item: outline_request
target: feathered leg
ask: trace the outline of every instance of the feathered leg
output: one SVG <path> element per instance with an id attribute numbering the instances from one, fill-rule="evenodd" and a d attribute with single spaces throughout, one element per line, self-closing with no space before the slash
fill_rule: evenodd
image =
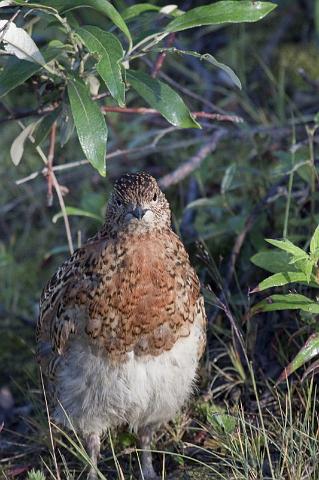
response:
<path id="1" fill-rule="evenodd" d="M 89 455 L 92 463 L 92 467 L 90 469 L 88 476 L 88 480 L 95 480 L 98 478 L 96 469 L 97 467 L 97 463 L 100 452 L 100 438 L 99 434 L 93 433 L 92 433 L 86 438 L 87 450 Z"/>
<path id="2" fill-rule="evenodd" d="M 142 470 L 142 476 L 143 480 L 155 480 L 159 478 L 156 474 L 153 465 L 152 461 L 151 444 L 153 432 L 153 428 L 151 426 L 147 426 L 139 430 L 138 434 L 140 447 L 143 451 L 141 456 Z"/>

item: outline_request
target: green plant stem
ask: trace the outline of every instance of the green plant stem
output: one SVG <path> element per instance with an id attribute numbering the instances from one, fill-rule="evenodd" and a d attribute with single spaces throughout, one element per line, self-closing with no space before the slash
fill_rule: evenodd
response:
<path id="1" fill-rule="evenodd" d="M 283 238 L 287 238 L 288 229 L 289 211 L 290 213 L 291 196 L 294 176 L 294 172 L 293 168 L 295 163 L 295 152 L 294 148 L 296 141 L 296 136 L 295 125 L 296 124 L 292 123 L 292 137 L 291 158 L 291 171 L 289 176 L 288 185 L 288 192 L 286 205 L 284 222 L 283 233 Z"/>
<path id="2" fill-rule="evenodd" d="M 309 158 L 311 166 L 311 222 L 311 229 L 313 229 L 316 224 L 315 217 L 315 198 L 316 178 L 318 181 L 318 176 L 316 170 L 315 164 L 314 147 L 314 136 L 316 129 L 317 131 L 317 126 L 313 127 L 306 126 L 307 136 L 308 134 L 309 154 Z"/>

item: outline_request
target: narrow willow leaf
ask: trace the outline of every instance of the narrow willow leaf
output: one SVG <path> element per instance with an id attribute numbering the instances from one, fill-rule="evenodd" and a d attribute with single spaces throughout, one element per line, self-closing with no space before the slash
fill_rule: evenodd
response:
<path id="1" fill-rule="evenodd" d="M 319 258 L 319 225 L 318 225 L 311 239 L 310 246 L 310 251 L 313 256 L 317 259 Z"/>
<path id="2" fill-rule="evenodd" d="M 35 43 L 27 32 L 21 28 L 17 27 L 14 23 L 6 20 L 0 20 L 0 29 L 5 50 L 9 53 L 16 56 L 19 59 L 43 65 L 46 63 L 41 53 Z"/>
<path id="3" fill-rule="evenodd" d="M 100 223 L 104 222 L 103 221 L 103 217 L 88 211 L 74 207 L 66 207 L 66 214 L 69 216 L 78 216 L 91 218 L 98 221 Z M 57 219 L 63 218 L 63 214 L 62 211 L 53 216 L 52 221 L 54 223 L 55 223 L 59 220 Z"/>
<path id="4" fill-rule="evenodd" d="M 284 310 L 301 310 L 310 313 L 319 314 L 319 303 L 312 300 L 300 294 L 288 294 L 286 295 L 272 295 L 263 300 L 252 307 L 249 314 L 254 315 L 261 312 L 275 311 Z"/>
<path id="5" fill-rule="evenodd" d="M 282 273 L 277 273 L 267 278 L 258 284 L 258 286 L 253 290 L 249 293 L 253 293 L 265 290 L 269 288 L 281 286 L 291 283 L 298 282 L 303 282 L 308 283 L 310 279 L 305 273 L 301 272 L 284 272 L 286 273 L 280 272 Z"/>
<path id="6" fill-rule="evenodd" d="M 197 52 L 188 50 L 182 50 L 172 47 L 174 48 L 166 48 L 158 49 L 158 51 L 164 51 L 169 53 L 173 53 L 192 56 L 198 58 L 202 61 L 206 61 L 210 63 L 216 67 L 223 70 L 230 78 L 235 85 L 240 89 L 242 88 L 241 82 L 239 78 L 233 70 L 228 66 L 220 62 L 214 57 L 210 54 L 206 53 L 207 54 L 201 54 Z"/>
<path id="7" fill-rule="evenodd" d="M 287 379 L 287 377 L 311 359 L 319 354 L 319 333 L 314 333 L 316 334 L 311 335 L 305 344 L 298 353 L 293 360 L 285 369 L 281 374 L 277 382 L 277 384 Z"/>
<path id="8" fill-rule="evenodd" d="M 122 18 L 126 21 L 129 21 L 141 14 L 147 11 L 160 11 L 160 7 L 146 3 L 140 3 L 131 6 L 127 8 L 122 12 L 121 13 Z"/>
<path id="9" fill-rule="evenodd" d="M 12 144 L 10 149 L 10 153 L 11 159 L 15 166 L 19 165 L 20 162 L 23 155 L 24 149 L 24 145 L 26 140 L 33 132 L 36 126 L 39 121 L 37 122 L 33 122 L 23 129 L 15 139 Z"/>
<path id="10" fill-rule="evenodd" d="M 221 183 L 221 193 L 224 195 L 231 187 L 236 171 L 237 167 L 235 163 L 234 163 L 227 167 Z"/>
<path id="11" fill-rule="evenodd" d="M 64 103 L 62 107 L 62 112 L 60 118 L 59 116 L 60 132 L 60 144 L 62 148 L 70 139 L 74 131 L 74 127 L 75 127 L 71 110 L 70 106 L 68 103 Z"/>
<path id="12" fill-rule="evenodd" d="M 125 86 L 122 79 L 121 66 L 121 61 L 123 58 L 124 52 L 121 44 L 117 38 L 112 34 L 104 31 L 97 27 L 88 25 L 77 29 L 76 32 L 91 53 L 96 55 L 98 59 L 98 62 L 96 66 L 97 71 L 107 86 L 112 96 L 118 103 L 121 107 L 125 105 Z"/>
<path id="13" fill-rule="evenodd" d="M 62 14 L 68 12 L 72 10 L 84 7 L 93 9 L 108 17 L 124 34 L 127 37 L 129 44 L 130 49 L 132 45 L 132 40 L 131 35 L 129 31 L 123 18 L 116 9 L 109 1 L 105 0 L 42 0 L 41 3 L 42 4 L 53 7 L 58 10 Z"/>
<path id="14" fill-rule="evenodd" d="M 22 84 L 33 75 L 40 71 L 42 67 L 40 64 L 18 59 L 19 58 L 14 57 L 10 57 L 4 66 L 0 74 L 0 98 L 5 95 L 18 86 Z M 46 63 L 48 63 L 56 57 L 57 57 L 59 52 L 55 49 L 48 48 L 43 53 Z"/>
<path id="15" fill-rule="evenodd" d="M 295 245 L 290 241 L 286 239 L 281 241 L 281 240 L 266 239 L 267 242 L 275 246 L 280 249 L 285 251 L 289 253 L 294 257 L 296 257 L 296 261 L 297 261 L 308 258 L 308 253 L 303 250 L 299 247 Z"/>
<path id="16" fill-rule="evenodd" d="M 23 83 L 33 75 L 41 69 L 41 65 L 27 61 L 20 60 L 13 57 L 8 60 L 0 74 L 0 98 L 2 97 L 18 86 Z"/>
<path id="17" fill-rule="evenodd" d="M 271 273 L 285 273 L 291 271 L 297 271 L 297 268 L 293 265 L 289 265 L 289 259 L 292 257 L 286 252 L 274 250 L 265 250 L 257 253 L 250 259 L 252 263 L 261 268 Z"/>
<path id="18" fill-rule="evenodd" d="M 151 78 L 150 76 L 140 71 L 132 70 L 131 69 L 126 72 L 127 79 L 140 96 L 152 107 L 161 113 L 172 125 L 182 128 L 201 128 L 200 126 L 193 117 L 180 96 L 168 85 L 156 79 Z"/>
<path id="19" fill-rule="evenodd" d="M 84 153 L 89 161 L 99 172 L 104 177 L 106 173 L 105 163 L 107 134 L 107 127 L 103 116 L 97 104 L 92 99 L 85 84 L 77 79 L 69 80 L 68 87 L 68 94 L 70 102 L 72 114 L 81 146 Z"/>
<path id="20" fill-rule="evenodd" d="M 249 0 L 239 1 L 222 1 L 199 7 L 190 10 L 174 19 L 166 26 L 165 31 L 170 32 L 176 32 L 191 28 L 198 27 L 204 25 L 215 25 L 229 23 L 255 22 L 260 20 L 272 11 L 276 6 L 274 3 L 257 1 L 253 2 Z"/>
<path id="21" fill-rule="evenodd" d="M 45 140 L 49 133 L 53 124 L 57 119 L 60 113 L 61 113 L 61 109 L 57 108 L 42 118 L 40 122 L 35 130 L 34 135 L 34 143 L 36 146 L 39 145 Z"/>

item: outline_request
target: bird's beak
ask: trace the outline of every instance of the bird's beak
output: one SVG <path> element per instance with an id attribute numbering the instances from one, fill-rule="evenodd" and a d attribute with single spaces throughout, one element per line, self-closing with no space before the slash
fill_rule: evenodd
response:
<path id="1" fill-rule="evenodd" d="M 144 209 L 140 206 L 136 206 L 132 212 L 132 215 L 139 220 L 141 220 L 146 212 L 147 210 L 148 209 Z"/>

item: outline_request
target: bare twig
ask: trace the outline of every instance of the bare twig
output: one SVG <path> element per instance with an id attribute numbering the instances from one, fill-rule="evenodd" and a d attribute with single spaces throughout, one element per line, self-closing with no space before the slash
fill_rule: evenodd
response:
<path id="1" fill-rule="evenodd" d="M 54 106 L 53 105 L 49 105 L 49 106 L 37 108 L 37 109 L 30 110 L 23 112 L 13 112 L 8 115 L 8 116 L 1 118 L 0 119 L 0 124 L 4 123 L 8 121 L 17 120 L 34 116 L 39 116 L 44 115 L 51 112 L 56 109 L 58 105 Z"/>
<path id="2" fill-rule="evenodd" d="M 198 138 L 182 141 L 173 142 L 169 144 L 161 146 L 153 146 L 153 144 L 143 146 L 129 149 L 119 149 L 106 155 L 106 159 L 109 160 L 123 156 L 134 155 L 145 156 L 150 153 L 167 151 L 167 150 L 171 151 L 175 149 L 182 148 L 186 148 L 197 144 L 207 140 L 207 137 L 202 138 Z M 86 159 L 82 159 L 77 161 L 71 162 L 65 164 L 52 166 L 52 170 L 55 172 L 58 172 L 86 165 L 90 162 Z M 16 181 L 16 185 L 20 185 L 24 183 L 34 179 L 40 174 L 47 175 L 47 166 L 42 169 L 32 173 L 31 174 Z"/>
<path id="3" fill-rule="evenodd" d="M 167 53 L 166 51 L 162 51 L 157 57 L 152 73 L 152 77 L 155 79 L 162 67 L 166 57 Z M 175 33 L 171 33 L 167 38 L 166 44 L 166 48 L 168 48 L 172 46 L 174 42 L 175 38 Z"/>
<path id="4" fill-rule="evenodd" d="M 49 151 L 47 159 L 48 160 L 47 167 L 47 181 L 48 185 L 47 196 L 47 200 L 48 206 L 52 206 L 53 201 L 52 184 L 52 169 L 54 157 L 55 148 L 56 136 L 57 123 L 55 122 L 54 122 L 51 129 L 50 140 Z"/>
<path id="5" fill-rule="evenodd" d="M 111 112 L 133 114 L 145 115 L 149 114 L 156 115 L 161 115 L 159 111 L 151 108 L 137 107 L 136 108 L 130 107 L 103 106 L 101 109 L 103 113 Z M 237 123 L 243 122 L 243 120 L 240 116 L 232 115 L 206 112 L 204 111 L 195 111 L 197 112 L 192 112 L 192 116 L 196 118 L 204 118 L 212 120 L 223 121 L 227 121 Z"/>
<path id="6" fill-rule="evenodd" d="M 60 186 L 54 173 L 52 169 L 51 175 L 52 181 L 57 194 L 64 221 L 65 225 L 65 227 L 70 253 L 73 254 L 74 250 L 71 232 L 68 216 L 66 210 L 64 201 Z"/>
<path id="7" fill-rule="evenodd" d="M 156 115 L 162 115 L 156 110 L 151 108 L 137 107 L 126 107 L 106 106 L 102 106 L 100 110 L 104 113 L 117 113 L 130 114 L 149 115 L 147 114 Z M 57 108 L 58 104 L 54 106 L 52 105 L 42 108 L 34 109 L 29 111 L 23 112 L 11 113 L 7 116 L 0 119 L 0 124 L 9 121 L 21 119 L 33 116 L 39 116 L 44 115 L 51 112 Z M 236 115 L 225 114 L 217 113 L 213 113 L 202 111 L 198 111 L 196 112 L 192 112 L 192 115 L 196 118 L 204 118 L 206 119 L 224 122 L 224 121 L 228 122 L 239 123 L 243 122 L 243 118 Z"/>
<path id="8" fill-rule="evenodd" d="M 224 137 L 226 133 L 226 129 L 219 129 L 213 133 L 212 138 L 200 148 L 198 152 L 186 162 L 181 165 L 175 170 L 159 179 L 159 185 L 164 189 L 170 186 L 180 182 L 182 180 L 197 168 L 199 167 L 202 162 L 211 152 L 215 150 L 220 140 Z"/>

